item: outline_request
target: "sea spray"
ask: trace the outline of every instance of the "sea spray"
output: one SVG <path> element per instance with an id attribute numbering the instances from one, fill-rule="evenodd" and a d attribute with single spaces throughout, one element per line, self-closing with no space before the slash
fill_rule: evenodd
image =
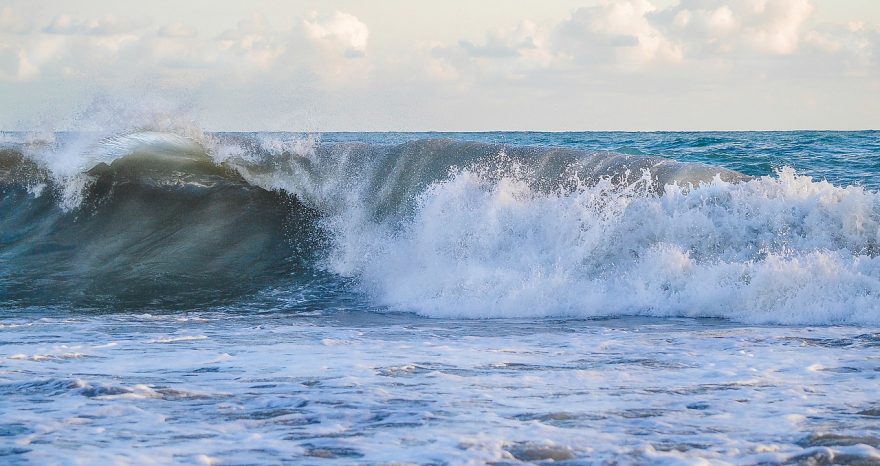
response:
<path id="1" fill-rule="evenodd" d="M 746 322 L 821 323 L 877 322 L 880 305 L 880 261 L 878 257 L 878 195 L 858 187 L 839 188 L 784 169 L 777 175 L 732 184 L 719 178 L 694 186 L 666 185 L 660 194 L 649 193 L 649 173 L 631 185 L 615 185 L 608 178 L 567 192 L 546 193 L 532 190 L 525 181 L 504 177 L 493 183 L 467 170 L 456 174 L 449 180 L 432 185 L 421 197 L 415 216 L 397 231 L 384 231 L 372 241 L 365 240 L 363 227 L 344 239 L 342 247 L 364 248 L 359 252 L 347 251 L 334 266 L 360 277 L 365 287 L 383 303 L 437 317 L 607 316 L 633 314 L 664 316 L 724 317 Z M 355 265 L 342 259 L 355 258 Z"/>
<path id="2" fill-rule="evenodd" d="M 772 175 L 750 177 L 721 167 L 611 152 L 494 144 L 444 139 L 418 139 L 396 144 L 324 141 L 292 134 L 130 132 L 95 140 L 87 135 L 59 135 L 51 141 L 4 139 L 2 171 L 3 297 L 19 302 L 111 303 L 115 306 L 199 306 L 287 288 L 298 289 L 315 277 L 358 296 L 365 305 L 438 317 L 604 316 L 627 315 L 722 317 L 751 323 L 880 323 L 878 193 L 859 186 L 837 186 L 782 168 Z"/>

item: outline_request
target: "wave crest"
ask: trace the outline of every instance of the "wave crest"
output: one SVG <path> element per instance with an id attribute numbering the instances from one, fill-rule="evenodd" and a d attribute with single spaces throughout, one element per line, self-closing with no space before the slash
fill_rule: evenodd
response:
<path id="1" fill-rule="evenodd" d="M 603 316 L 626 314 L 721 317 L 750 322 L 807 323 L 880 323 L 880 197 L 860 187 L 837 187 L 782 168 L 775 176 L 752 178 L 719 167 L 680 163 L 663 158 L 547 147 L 523 147 L 429 139 L 394 145 L 335 143 L 271 134 L 204 134 L 194 139 L 163 133 L 136 133 L 89 143 L 8 143 L 0 153 L 0 227 L 0 288 L 15 302 L 39 301 L 49 296 L 91 302 L 101 296 L 151 304 L 165 300 L 199 306 L 219 296 L 232 297 L 324 276 L 347 290 L 352 283 L 375 304 L 436 317 Z"/>
<path id="2" fill-rule="evenodd" d="M 494 182 L 467 170 L 431 187 L 421 198 L 415 218 L 398 232 L 355 230 L 341 243 L 356 249 L 337 256 L 336 269 L 360 276 L 368 289 L 386 304 L 438 317 L 597 316 L 629 315 L 719 317 L 758 323 L 876 323 L 880 317 L 880 261 L 877 257 L 880 240 L 880 198 L 858 187 L 839 188 L 784 169 L 777 175 L 732 184 L 719 178 L 688 189 L 668 184 L 660 193 L 650 194 L 648 174 L 631 184 L 616 184 L 607 179 L 595 184 L 581 184 L 571 192 L 541 193 L 512 176 Z"/>

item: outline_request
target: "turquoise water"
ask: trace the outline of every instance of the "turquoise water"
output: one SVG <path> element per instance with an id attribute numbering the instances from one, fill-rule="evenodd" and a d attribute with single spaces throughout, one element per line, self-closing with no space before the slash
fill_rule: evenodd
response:
<path id="1" fill-rule="evenodd" d="M 570 147 L 590 151 L 608 151 L 639 155 L 658 155 L 686 162 L 697 162 L 726 167 L 752 176 L 771 175 L 774 169 L 788 166 L 817 179 L 825 179 L 839 185 L 857 184 L 875 189 L 880 187 L 877 175 L 880 171 L 880 131 L 835 132 L 821 131 L 793 131 L 787 132 L 556 132 L 433 133 L 325 133 L 320 137 L 324 141 L 361 141 L 378 144 L 397 143 L 432 137 L 438 137 L 498 144 L 550 146 Z"/>
<path id="2" fill-rule="evenodd" d="M 0 134 L 0 464 L 880 464 L 880 206 L 880 132 L 630 133 L 222 133 L 148 131 L 113 134 Z"/>
<path id="3" fill-rule="evenodd" d="M 560 316 L 602 317 L 626 315 L 719 317 L 748 323 L 863 324 L 880 322 L 880 196 L 877 192 L 879 132 L 621 133 L 211 133 L 183 132 L 61 133 L 49 136 L 4 132 L 0 162 L 0 302 L 10 307 L 68 306 L 99 309 L 187 309 L 257 303 L 266 308 L 301 306 L 300 294 L 320 303 L 336 302 L 366 310 L 378 308 L 436 317 L 485 318 Z"/>

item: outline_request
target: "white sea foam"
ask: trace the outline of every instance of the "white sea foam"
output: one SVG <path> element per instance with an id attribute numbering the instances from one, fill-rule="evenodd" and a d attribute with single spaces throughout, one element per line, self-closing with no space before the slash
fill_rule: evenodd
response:
<path id="1" fill-rule="evenodd" d="M 149 339 L 148 343 L 173 343 L 193 341 L 202 340 L 209 338 L 203 335 L 183 335 L 181 336 L 168 336 L 150 340 Z"/>
<path id="2" fill-rule="evenodd" d="M 515 149 L 512 156 L 487 145 L 430 140 L 390 147 L 349 144 L 321 146 L 316 138 L 287 135 L 213 136 L 191 130 L 183 136 L 148 131 L 94 141 L 84 138 L 29 156 L 47 168 L 59 188 L 61 209 L 75 209 L 92 179 L 82 173 L 93 165 L 140 151 L 200 157 L 234 169 L 252 185 L 289 193 L 322 214 L 321 225 L 331 238 L 331 247 L 323 252 L 322 267 L 339 275 L 354 278 L 375 301 L 392 308 L 437 317 L 609 316 L 626 315 L 721 317 L 751 323 L 878 324 L 880 315 L 880 194 L 857 186 L 840 187 L 783 169 L 774 175 L 745 180 L 711 167 L 675 163 L 664 159 L 541 149 Z"/>
<path id="3" fill-rule="evenodd" d="M 607 178 L 595 184 L 580 183 L 574 191 L 540 192 L 518 177 L 461 170 L 450 179 L 432 184 L 421 196 L 414 216 L 400 224 L 365 224 L 363 212 L 352 208 L 327 222 L 336 235 L 336 249 L 328 264 L 337 272 L 358 277 L 366 289 L 387 306 L 439 317 L 601 316 L 625 314 L 716 317 L 763 323 L 880 323 L 880 260 L 877 256 L 880 239 L 880 196 L 859 187 L 840 188 L 785 169 L 776 175 L 734 184 L 717 179 L 694 187 L 668 185 L 658 194 L 649 193 L 650 174 L 629 185 L 616 185 Z"/>
<path id="4" fill-rule="evenodd" d="M 87 464 L 195 463 L 203 458 L 217 458 L 223 463 L 425 464 L 548 463 L 550 459 L 606 464 L 874 464 L 880 454 L 877 430 L 878 401 L 872 387 L 880 359 L 878 328 L 842 327 L 747 326 L 714 320 L 625 318 L 605 320 L 508 319 L 494 322 L 424 319 L 404 313 L 346 317 L 333 312 L 306 318 L 286 311 L 267 313 L 236 313 L 204 312 L 206 322 L 178 321 L 174 315 L 146 322 L 141 315 L 17 316 L 20 327 L 5 329 L 0 378 L 3 412 L 1 423 L 10 461 L 43 464 L 65 463 L 73 456 Z M 28 355 L 47 354 L 46 340 L 59 348 L 87 348 L 91 357 L 37 362 Z M 212 337 L 169 346 L 146 343 L 166 338 L 170 326 L 181 336 L 207 331 Z M 110 337 L 119 345 L 96 345 L 97 339 Z"/>
<path id="5" fill-rule="evenodd" d="M 449 152 L 418 151 L 387 160 L 361 146 L 344 146 L 318 153 L 316 138 L 281 140 L 262 137 L 259 150 L 221 146 L 214 158 L 235 167 L 251 184 L 288 192 L 324 213 L 323 226 L 333 237 L 333 249 L 326 253 L 325 267 L 340 275 L 354 277 L 380 304 L 435 317 L 609 316 L 628 315 L 720 317 L 755 323 L 879 323 L 880 313 L 880 195 L 857 186 L 839 187 L 784 168 L 772 176 L 736 182 L 706 178 L 707 169 L 695 172 L 689 166 L 672 170 L 661 162 L 636 177 L 625 163 L 598 154 L 572 162 L 550 185 L 536 186 L 541 169 L 552 164 L 552 155 L 538 155 L 532 160 L 510 157 L 503 152 L 489 158 L 459 157 L 466 165 L 446 173 L 426 173 L 427 157 L 451 157 Z"/>

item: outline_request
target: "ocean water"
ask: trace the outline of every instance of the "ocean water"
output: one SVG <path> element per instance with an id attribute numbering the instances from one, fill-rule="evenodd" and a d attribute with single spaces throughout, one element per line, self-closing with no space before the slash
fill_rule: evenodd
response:
<path id="1" fill-rule="evenodd" d="M 207 133 L 189 128 L 98 133 L 0 133 L 0 464 L 880 464 L 880 177 L 880 132 L 606 133 Z"/>

